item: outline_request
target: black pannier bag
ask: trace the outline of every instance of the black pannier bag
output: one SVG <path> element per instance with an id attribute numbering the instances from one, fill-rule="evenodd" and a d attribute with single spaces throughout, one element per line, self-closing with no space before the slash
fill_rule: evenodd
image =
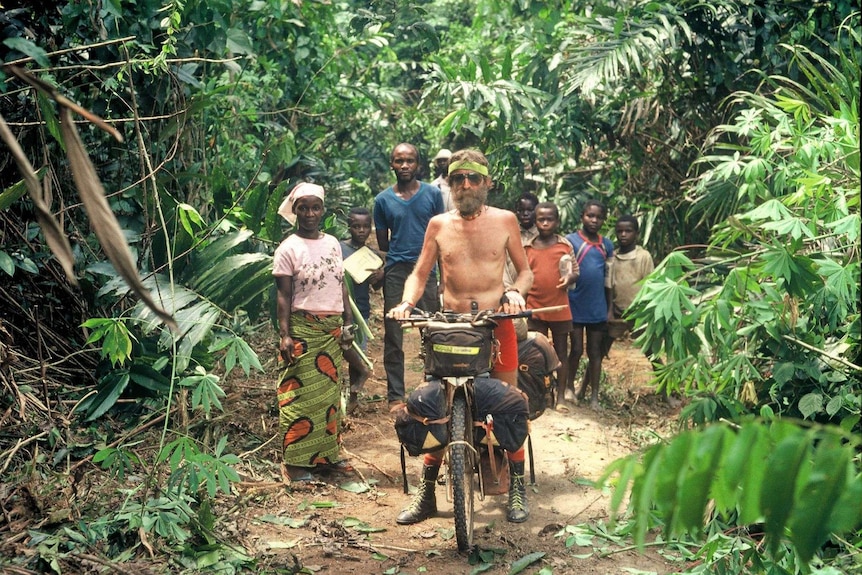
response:
<path id="1" fill-rule="evenodd" d="M 477 421 L 485 422 L 488 414 L 493 416 L 493 434 L 499 447 L 509 452 L 517 451 L 523 444 L 529 433 L 528 403 L 526 398 L 520 390 L 497 379 L 483 378 L 475 378 L 474 387 Z M 482 441 L 485 436 L 485 430 L 481 427 L 477 427 L 476 442 Z"/>
<path id="2" fill-rule="evenodd" d="M 440 380 L 430 380 L 412 392 L 408 397 L 406 403 L 406 410 L 401 410 L 396 417 L 395 426 L 396 432 L 400 442 L 411 456 L 416 456 L 420 454 L 435 451 L 447 445 L 449 441 L 448 420 L 446 412 L 446 403 L 445 388 Z"/>
<path id="3" fill-rule="evenodd" d="M 524 340 L 519 341 L 518 346 L 519 363 L 518 380 L 518 387 L 527 395 L 529 403 L 529 419 L 534 419 L 541 415 L 547 407 L 553 407 L 553 394 L 556 390 L 556 370 L 562 365 L 551 343 L 543 334 L 531 331 Z"/>
<path id="4" fill-rule="evenodd" d="M 426 373 L 437 377 L 450 376 L 473 376 L 489 373 L 493 362 L 494 338 L 493 329 L 489 327 L 475 327 L 465 323 L 448 323 L 430 321 L 422 330 L 422 338 Z"/>

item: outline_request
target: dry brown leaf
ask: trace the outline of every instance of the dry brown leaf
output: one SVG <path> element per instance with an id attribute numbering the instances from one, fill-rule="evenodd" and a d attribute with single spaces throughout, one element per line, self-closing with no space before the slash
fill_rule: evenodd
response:
<path id="1" fill-rule="evenodd" d="M 42 195 L 42 189 L 36 176 L 36 172 L 26 157 L 17 140 L 6 123 L 4 118 L 0 114 L 0 136 L 10 149 L 23 179 L 35 209 L 37 221 L 40 225 L 49 247 L 62 267 L 70 284 L 77 286 L 77 281 L 74 271 L 74 258 L 67 238 L 51 213 L 49 208 Z"/>
<path id="2" fill-rule="evenodd" d="M 157 304 L 142 283 L 120 227 L 104 196 L 104 190 L 74 125 L 70 111 L 78 113 L 122 142 L 122 135 L 102 119 L 72 102 L 57 92 L 55 88 L 18 67 L 6 65 L 3 69 L 50 96 L 59 105 L 61 121 L 60 125 L 75 183 L 91 222 L 91 226 L 96 234 L 107 257 L 135 294 L 161 319 L 172 329 L 178 328 L 173 317 Z M 77 285 L 73 267 L 74 262 L 68 240 L 47 207 L 33 169 L 5 122 L 0 115 L 0 134 L 12 150 L 35 206 L 38 220 L 50 248 L 61 264 L 71 284 Z"/>
<path id="3" fill-rule="evenodd" d="M 150 558 L 154 558 L 154 551 L 152 546 L 149 541 L 147 533 L 143 526 L 138 528 L 139 537 L 141 542 L 147 550 L 149 552 Z"/>
<path id="4" fill-rule="evenodd" d="M 142 302 L 170 327 L 176 329 L 176 324 L 172 316 L 156 303 L 147 289 L 143 285 L 121 229 L 105 197 L 104 188 L 86 151 L 74 124 L 71 109 L 60 105 L 60 125 L 74 181 L 91 223 L 91 227 L 98 238 L 104 252 L 116 270 Z"/>
<path id="5" fill-rule="evenodd" d="M 68 108 L 103 130 L 110 134 L 119 142 L 123 142 L 124 140 L 121 134 L 112 126 L 100 117 L 86 109 L 81 107 L 58 92 L 54 86 L 31 74 L 22 68 L 12 65 L 4 65 L 3 70 L 10 73 L 48 96 L 56 102 L 60 108 Z"/>

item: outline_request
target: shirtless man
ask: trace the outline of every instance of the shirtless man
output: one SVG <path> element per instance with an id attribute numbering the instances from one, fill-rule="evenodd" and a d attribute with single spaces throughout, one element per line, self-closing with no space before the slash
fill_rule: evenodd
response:
<path id="1" fill-rule="evenodd" d="M 449 182 L 455 210 L 435 216 L 428 224 L 420 256 L 404 287 L 404 301 L 389 311 L 389 318 L 407 318 L 422 292 L 426 279 L 437 262 L 441 268 L 443 307 L 456 312 L 470 312 L 475 301 L 479 310 L 502 310 L 508 314 L 525 310 L 524 295 L 529 291 L 533 279 L 521 241 L 518 221 L 513 213 L 485 205 L 491 182 L 487 158 L 477 150 L 459 150 L 451 156 L 449 166 Z M 422 478 L 415 498 L 395 521 L 400 524 L 414 524 L 436 514 L 436 499 L 434 489 L 442 457 L 440 452 L 425 455 Z M 500 343 L 500 353 L 490 375 L 516 386 L 518 359 L 516 334 L 511 320 L 503 320 L 494 332 Z M 510 480 L 507 520 L 511 522 L 524 522 L 529 514 L 526 503 L 524 477 L 524 452 L 523 448 L 509 454 Z M 502 278 L 507 254 L 511 258 L 517 273 L 515 281 L 510 288 L 504 289 Z"/>

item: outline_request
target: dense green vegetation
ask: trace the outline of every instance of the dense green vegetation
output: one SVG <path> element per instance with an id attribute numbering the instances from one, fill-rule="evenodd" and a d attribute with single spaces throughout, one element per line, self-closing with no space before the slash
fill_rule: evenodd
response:
<path id="1" fill-rule="evenodd" d="M 49 445 L 55 457 L 37 464 L 51 469 L 89 456 L 120 479 L 132 469 L 149 477 L 116 514 L 96 518 L 80 537 L 45 532 L 36 561 L 56 561 L 58 543 L 97 546 L 117 561 L 127 558 L 137 530 L 180 544 L 195 533 L 212 543 L 208 501 L 237 478 L 223 438 L 202 438 L 165 424 L 158 456 L 147 462 L 113 440 L 141 420 L 188 408 L 209 414 L 221 408 L 216 365 L 252 371 L 259 361 L 243 337 L 269 316 L 269 254 L 286 231 L 274 209 L 295 182 L 311 178 L 327 187 L 328 227 L 340 230 L 347 207 L 367 204 L 389 182 L 388 153 L 398 141 L 415 142 L 427 159 L 440 147 L 478 146 L 489 154 L 498 183 L 492 202 L 506 208 L 526 189 L 561 206 L 564 231 L 575 229 L 580 201 L 597 196 L 609 204 L 612 217 L 630 212 L 641 218 L 645 244 L 662 262 L 644 287 L 633 318 L 646 328 L 638 343 L 665 362 L 656 385 L 688 396 L 684 433 L 610 469 L 618 473 L 616 505 L 631 485 L 637 539 L 652 527 L 705 541 L 698 572 L 837 573 L 859 569 L 862 520 L 862 354 L 860 350 L 860 225 L 859 100 L 862 53 L 858 4 L 849 0 L 814 3 L 780 0 L 550 2 L 481 0 L 330 2 L 263 0 L 108 0 L 100 3 L 51 1 L 1 10 L 0 114 L 39 178 L 35 193 L 9 154 L 0 163 L 0 408 L 16 413 L 0 444 L 3 475 L 32 472 L 14 445 L 19 439 Z M 104 243 L 90 229 L 103 219 L 81 205 L 82 188 L 70 177 L 76 149 L 60 123 L 65 105 L 59 95 L 103 118 L 121 134 L 122 144 L 76 114 L 76 126 L 144 285 L 177 321 L 172 331 L 115 276 Z M 69 276 L 60 264 L 36 195 L 40 188 L 75 261 Z M 83 428 L 70 439 L 51 415 L 58 413 Z M 42 378 L 27 375 L 38 370 L 47 348 L 58 361 Z M 170 489 L 155 494 L 148 484 L 163 471 L 171 476 Z M 11 64 L 44 84 L 37 90 L 13 72 Z"/>

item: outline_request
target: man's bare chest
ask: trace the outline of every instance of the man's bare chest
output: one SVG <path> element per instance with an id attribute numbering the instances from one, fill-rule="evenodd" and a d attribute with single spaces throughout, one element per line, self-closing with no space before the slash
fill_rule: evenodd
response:
<path id="1" fill-rule="evenodd" d="M 498 260 L 502 262 L 505 258 L 505 239 L 488 231 L 484 231 L 480 229 L 467 234 L 452 230 L 448 231 L 441 236 L 438 243 L 441 259 L 445 262 L 456 264 L 460 262 L 464 264 L 495 264 Z"/>

